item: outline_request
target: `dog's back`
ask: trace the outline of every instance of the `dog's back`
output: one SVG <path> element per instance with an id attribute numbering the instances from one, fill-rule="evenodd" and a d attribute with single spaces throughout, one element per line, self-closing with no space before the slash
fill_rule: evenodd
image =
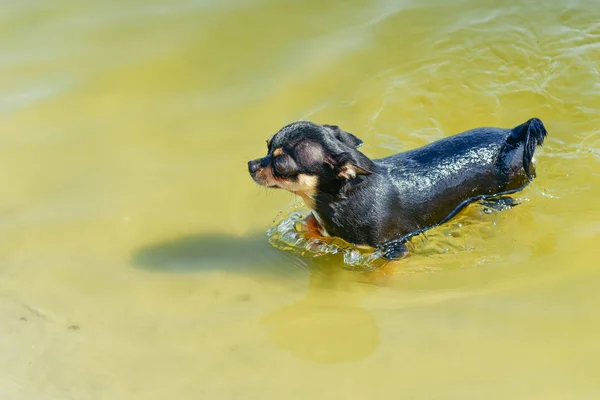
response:
<path id="1" fill-rule="evenodd" d="M 464 206 L 472 201 L 486 197 L 518 191 L 529 183 L 534 174 L 532 160 L 536 146 L 542 144 L 547 133 L 542 122 L 538 118 L 534 118 L 512 129 L 488 128 L 479 128 L 446 138 L 420 148 L 381 159 L 375 161 L 381 175 L 394 186 L 396 199 L 390 219 L 389 235 L 397 237 L 410 234 L 441 223 L 450 218 Z M 397 231 L 398 227 L 402 227 L 402 232 Z"/>

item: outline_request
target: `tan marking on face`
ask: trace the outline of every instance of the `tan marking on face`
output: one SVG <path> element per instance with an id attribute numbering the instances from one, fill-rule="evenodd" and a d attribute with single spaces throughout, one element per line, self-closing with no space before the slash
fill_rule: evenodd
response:
<path id="1" fill-rule="evenodd" d="M 277 184 L 271 168 L 270 166 L 266 168 L 260 168 L 255 174 L 255 179 L 260 185 L 267 186 L 276 186 Z"/>
<path id="2" fill-rule="evenodd" d="M 280 178 L 274 177 L 279 187 L 295 193 L 300 195 L 300 193 L 310 196 L 315 195 L 318 179 L 316 176 L 304 174 L 300 174 L 295 178 L 298 178 L 294 181 L 288 180 L 284 178 Z"/>
<path id="3" fill-rule="evenodd" d="M 299 174 L 294 181 L 278 177 L 273 174 L 272 166 L 269 166 L 258 171 L 255 176 L 257 183 L 266 186 L 273 186 L 287 190 L 301 197 L 307 206 L 314 209 L 315 204 L 313 198 L 318 184 L 318 180 L 317 176 L 303 174 Z"/>
<path id="4" fill-rule="evenodd" d="M 273 156 L 276 157 L 282 155 L 284 153 L 282 148 L 281 147 L 276 149 L 273 152 Z"/>

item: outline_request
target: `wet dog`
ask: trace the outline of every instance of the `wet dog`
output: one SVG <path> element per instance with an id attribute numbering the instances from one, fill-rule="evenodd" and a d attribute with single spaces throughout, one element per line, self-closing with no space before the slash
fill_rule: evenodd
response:
<path id="1" fill-rule="evenodd" d="M 524 188 L 534 178 L 535 170 L 532 160 L 537 145 L 542 145 L 547 133 L 541 120 L 534 118 L 512 129 L 490 128 L 478 128 L 445 138 L 420 148 L 379 159 L 371 160 L 358 150 L 362 140 L 336 126 L 300 121 L 285 126 L 267 141 L 268 153 L 265 157 L 248 162 L 248 169 L 253 179 L 260 185 L 285 189 L 302 197 L 314 217 L 306 222 L 321 235 L 339 237 L 353 244 L 381 248 L 386 258 L 398 258 L 405 254 L 406 248 L 403 244 L 408 238 L 447 221 L 465 206 L 474 201 L 516 192 Z"/>

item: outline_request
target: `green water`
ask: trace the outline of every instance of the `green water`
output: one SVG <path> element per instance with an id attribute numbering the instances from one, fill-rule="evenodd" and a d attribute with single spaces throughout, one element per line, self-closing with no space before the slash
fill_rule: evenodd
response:
<path id="1" fill-rule="evenodd" d="M 596 399 L 600 394 L 599 242 L 600 238 L 600 12 L 597 2 L 440 1 L 191 1 L 6 1 L 0 4 L 0 345 L 0 398 L 5 399 L 483 399 Z M 265 140 L 285 124 L 300 119 L 338 125 L 365 140 L 364 153 L 375 158 L 416 147 L 475 126 L 514 126 L 535 115 L 543 120 L 551 136 L 536 154 L 538 178 L 518 196 L 521 206 L 491 215 L 473 207 L 455 221 L 415 240 L 416 251 L 400 264 L 372 272 L 350 271 L 335 260 L 302 258 L 271 248 L 264 233 L 278 213 L 295 201 L 288 192 L 260 189 L 248 176 L 246 162 L 266 153 Z"/>

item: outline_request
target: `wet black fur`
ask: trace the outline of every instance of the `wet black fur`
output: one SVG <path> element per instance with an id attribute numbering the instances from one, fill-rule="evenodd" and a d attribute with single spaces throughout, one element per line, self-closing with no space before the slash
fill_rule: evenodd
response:
<path id="1" fill-rule="evenodd" d="M 269 154 L 265 157 L 248 163 L 252 174 L 253 164 L 265 166 L 274 161 L 272 151 L 281 146 L 287 154 L 278 160 L 283 177 L 292 180 L 300 173 L 318 176 L 318 185 L 314 212 L 330 235 L 340 237 L 351 243 L 376 247 L 387 246 L 391 257 L 399 255 L 401 243 L 418 233 L 447 221 L 468 203 L 485 198 L 519 191 L 533 179 L 535 173 L 531 161 L 537 145 L 542 145 L 547 133 L 543 123 L 536 117 L 512 129 L 490 128 L 478 128 L 445 138 L 420 148 L 372 161 L 356 149 L 363 143 L 360 139 L 336 126 L 322 125 L 304 121 L 291 124 L 279 131 L 269 143 Z M 349 164 L 356 173 L 356 177 L 342 177 Z"/>

